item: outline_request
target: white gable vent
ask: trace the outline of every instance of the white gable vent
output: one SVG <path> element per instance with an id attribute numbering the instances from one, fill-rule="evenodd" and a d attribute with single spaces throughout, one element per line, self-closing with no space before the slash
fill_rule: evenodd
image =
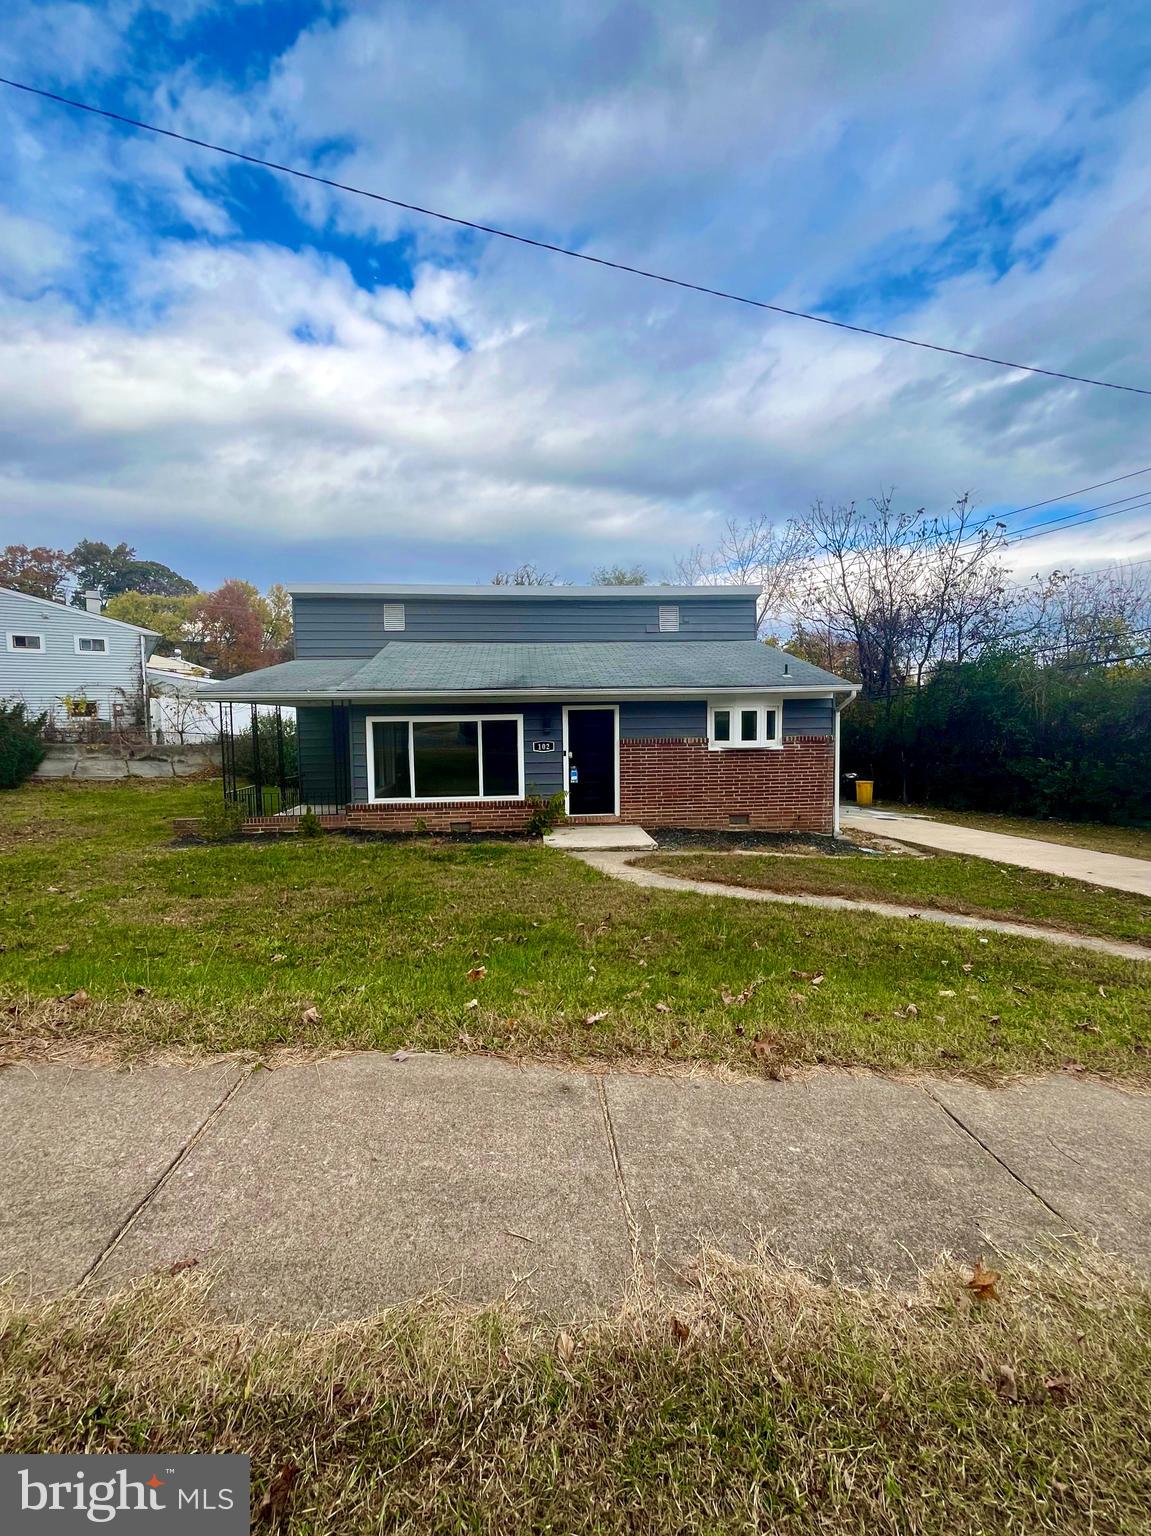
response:
<path id="1" fill-rule="evenodd" d="M 401 603 L 384 603 L 383 608 L 384 621 L 383 625 L 385 632 L 395 632 L 404 631 L 406 626 L 405 615 L 405 605 Z"/>
<path id="2" fill-rule="evenodd" d="M 658 626 L 660 632 L 677 632 L 680 627 L 680 611 L 678 605 L 660 605 Z"/>

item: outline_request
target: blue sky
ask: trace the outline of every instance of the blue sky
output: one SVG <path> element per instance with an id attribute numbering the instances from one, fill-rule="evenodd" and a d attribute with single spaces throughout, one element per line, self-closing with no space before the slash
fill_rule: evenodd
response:
<path id="1" fill-rule="evenodd" d="M 598 563 L 642 561 L 655 576 L 733 515 L 801 516 L 813 499 L 863 499 L 883 488 L 940 510 L 968 489 L 986 507 L 1012 508 L 1151 463 L 1151 401 L 1015 375 L 740 309 L 472 235 L 0 91 L 0 543 L 123 538 L 196 579 L 486 579 L 496 567 L 530 559 L 577 581 Z M 350 4 L 10 0 L 0 44 L 0 73 L 405 199 L 798 308 L 1064 370 L 1151 385 L 1150 205 L 1151 19 L 1140 5 L 1010 0 L 816 0 L 805 6 L 756 0 L 556 0 L 546 14 L 522 0 Z M 1141 509 L 1019 546 L 1020 571 L 1151 554 L 1151 518 Z"/>

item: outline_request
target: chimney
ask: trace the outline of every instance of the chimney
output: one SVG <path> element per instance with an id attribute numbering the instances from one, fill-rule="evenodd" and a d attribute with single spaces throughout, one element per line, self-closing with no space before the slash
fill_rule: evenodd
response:
<path id="1" fill-rule="evenodd" d="M 100 614 L 103 606 L 102 598 L 99 592 L 94 590 L 90 590 L 83 593 L 84 601 L 84 605 L 87 612 L 95 614 Z"/>

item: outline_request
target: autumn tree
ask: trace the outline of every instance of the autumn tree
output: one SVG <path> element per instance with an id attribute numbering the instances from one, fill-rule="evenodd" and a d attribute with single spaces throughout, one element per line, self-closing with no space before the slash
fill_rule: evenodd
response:
<path id="1" fill-rule="evenodd" d="M 213 592 L 200 595 L 193 603 L 193 625 L 195 630 L 194 657 L 220 677 L 226 678 L 274 664 L 285 659 L 291 648 L 290 611 L 283 606 L 287 595 L 282 588 L 269 599 L 262 596 L 253 584 L 237 579 L 229 579 Z"/>
<path id="2" fill-rule="evenodd" d="M 11 543 L 0 552 L 0 586 L 33 596 L 55 601 L 62 601 L 73 574 L 73 561 L 65 551 L 44 546 L 31 547 Z"/>
<path id="3" fill-rule="evenodd" d="M 136 591 L 128 591 L 109 598 L 103 613 L 108 617 L 155 631 L 162 637 L 156 649 L 161 653 L 170 655 L 196 638 L 196 611 L 198 598 L 194 596 L 171 596 L 147 594 Z"/>

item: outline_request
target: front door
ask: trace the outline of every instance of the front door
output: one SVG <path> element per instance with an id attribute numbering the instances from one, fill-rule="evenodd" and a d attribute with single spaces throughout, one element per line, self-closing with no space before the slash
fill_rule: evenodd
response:
<path id="1" fill-rule="evenodd" d="M 614 815 L 616 811 L 616 713 L 614 709 L 570 708 L 567 712 L 567 753 L 565 766 L 569 793 L 568 809 L 570 815 Z"/>

